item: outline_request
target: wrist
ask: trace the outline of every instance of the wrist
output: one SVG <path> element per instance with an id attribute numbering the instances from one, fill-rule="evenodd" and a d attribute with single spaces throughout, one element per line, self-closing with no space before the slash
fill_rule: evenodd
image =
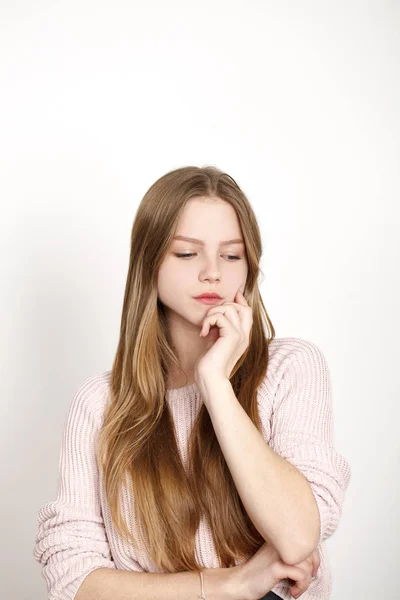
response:
<path id="1" fill-rule="evenodd" d="M 249 592 L 248 580 L 245 575 L 245 564 L 247 563 L 243 563 L 229 569 L 231 575 L 230 582 L 230 587 L 234 595 L 230 597 L 236 600 L 256 600 Z"/>
<path id="2" fill-rule="evenodd" d="M 219 381 L 228 381 L 230 380 L 219 371 L 217 371 L 212 368 L 207 368 L 209 369 L 204 369 L 200 371 L 195 371 L 195 377 L 196 381 L 211 381 L 211 382 L 216 380 Z"/>
<path id="3" fill-rule="evenodd" d="M 230 380 L 219 373 L 211 371 L 206 371 L 208 372 L 196 373 L 195 378 L 196 384 L 203 398 L 206 399 L 213 394 L 216 390 L 220 388 L 224 388 L 227 386 L 231 386 Z"/>
<path id="4" fill-rule="evenodd" d="M 248 597 L 240 565 L 235 567 L 225 568 L 219 568 L 203 569 L 204 592 L 207 600 L 253 600 Z M 201 582 L 199 577 L 200 594 L 201 592 Z"/>

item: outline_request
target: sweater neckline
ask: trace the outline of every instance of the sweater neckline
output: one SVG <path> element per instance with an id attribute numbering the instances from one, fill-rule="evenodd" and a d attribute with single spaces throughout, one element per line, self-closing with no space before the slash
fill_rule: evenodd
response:
<path id="1" fill-rule="evenodd" d="M 172 400 L 177 400 L 183 398 L 188 398 L 193 399 L 198 391 L 196 382 L 192 382 L 194 383 L 188 385 L 177 388 L 167 388 L 166 392 L 169 399 Z"/>

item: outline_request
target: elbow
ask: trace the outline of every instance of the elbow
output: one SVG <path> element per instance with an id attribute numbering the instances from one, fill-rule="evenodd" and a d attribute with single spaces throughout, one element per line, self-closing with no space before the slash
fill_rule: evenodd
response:
<path id="1" fill-rule="evenodd" d="M 313 543 L 311 540 L 309 543 L 297 544 L 291 543 L 289 548 L 285 549 L 280 553 L 281 559 L 286 565 L 294 566 L 305 560 L 310 557 L 318 546 L 320 539 L 320 531 L 319 520 L 318 523 L 318 527 Z"/>
<path id="2" fill-rule="evenodd" d="M 319 510 L 317 503 L 315 501 L 315 512 L 313 522 L 314 535 L 311 539 L 309 533 L 311 528 L 311 524 L 307 530 L 307 535 L 304 534 L 300 539 L 303 540 L 296 545 L 292 542 L 288 550 L 281 554 L 283 562 L 284 562 L 288 565 L 294 566 L 310 557 L 319 544 L 321 539 L 321 522 Z"/>
<path id="3" fill-rule="evenodd" d="M 311 540 L 309 529 L 306 536 L 304 532 L 295 538 L 293 536 L 283 544 L 283 539 L 272 540 L 270 535 L 267 535 L 260 532 L 267 544 L 271 544 L 275 548 L 280 559 L 287 565 L 294 566 L 310 557 L 318 546 L 321 539 L 320 520 L 318 515 L 317 524 L 313 538 Z"/>
<path id="4" fill-rule="evenodd" d="M 311 556 L 314 551 L 316 547 L 310 547 L 299 549 L 300 548 L 294 549 L 293 547 L 286 553 L 283 552 L 280 554 L 282 562 L 284 562 L 286 565 L 293 566 L 297 565 L 305 560 Z"/>
<path id="5" fill-rule="evenodd" d="M 314 545 L 305 545 L 295 544 L 292 540 L 289 546 L 282 548 L 282 546 L 278 544 L 274 543 L 269 539 L 263 536 L 267 544 L 270 544 L 276 551 L 280 560 L 287 565 L 294 566 L 305 560 L 311 556 L 311 555 L 317 547 L 318 543 Z"/>

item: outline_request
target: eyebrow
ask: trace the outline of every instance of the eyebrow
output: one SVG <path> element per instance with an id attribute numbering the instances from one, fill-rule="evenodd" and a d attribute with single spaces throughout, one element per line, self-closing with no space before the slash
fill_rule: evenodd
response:
<path id="1" fill-rule="evenodd" d="M 204 245 L 205 242 L 201 240 L 194 238 L 178 235 L 173 237 L 173 240 L 179 240 L 188 241 L 196 244 L 203 245 Z M 245 242 L 242 239 L 239 238 L 220 242 L 219 245 L 223 246 L 227 245 L 243 243 Z"/>

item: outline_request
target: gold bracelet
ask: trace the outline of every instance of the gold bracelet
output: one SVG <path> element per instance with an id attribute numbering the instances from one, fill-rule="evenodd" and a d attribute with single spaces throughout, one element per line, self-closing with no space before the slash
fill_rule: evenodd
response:
<path id="1" fill-rule="evenodd" d="M 199 597 L 204 600 L 207 600 L 206 596 L 204 594 L 203 576 L 203 575 L 202 571 L 199 571 L 201 582 L 202 595 L 200 596 Z"/>

